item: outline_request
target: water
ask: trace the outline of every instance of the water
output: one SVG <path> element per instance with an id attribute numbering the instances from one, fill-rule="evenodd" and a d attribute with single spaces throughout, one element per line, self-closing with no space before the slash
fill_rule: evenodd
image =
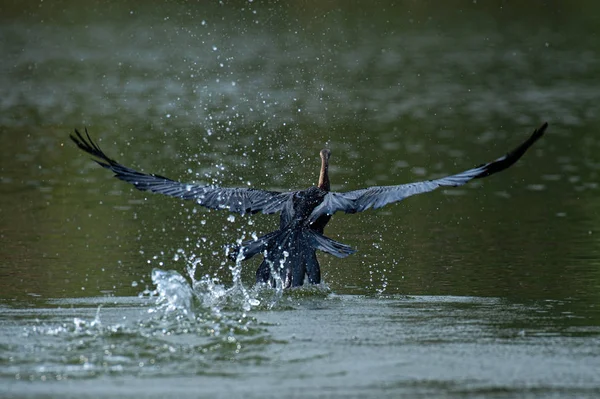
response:
<path id="1" fill-rule="evenodd" d="M 576 397 L 599 397 L 600 264 L 598 187 L 600 110 L 599 55 L 595 35 L 599 11 L 596 5 L 495 4 L 491 2 L 340 4 L 328 2 L 273 4 L 240 1 L 223 4 L 97 2 L 25 3 L 8 1 L 0 5 L 0 69 L 0 397 L 198 397 Z M 279 190 L 308 187 L 317 181 L 320 148 L 332 148 L 332 189 L 340 191 L 420 180 L 458 172 L 506 153 L 546 119 L 550 124 L 547 135 L 509 171 L 462 187 L 416 196 L 395 205 L 355 215 L 334 215 L 326 234 L 359 250 L 346 260 L 319 254 L 325 285 L 286 292 L 252 287 L 258 260 L 237 266 L 225 260 L 224 246 L 275 229 L 278 219 L 262 215 L 240 217 L 206 210 L 178 200 L 134 191 L 89 160 L 67 138 L 72 129 L 86 127 L 108 154 L 128 166 L 182 180 Z"/>
<path id="2" fill-rule="evenodd" d="M 181 308 L 177 311 L 156 310 L 151 299 L 124 297 L 56 300 L 34 310 L 22 308 L 3 311 L 3 320 L 19 320 L 18 326 L 3 327 L 2 346 L 7 356 L 3 360 L 4 393 L 11 396 L 47 396 L 77 397 L 84 393 L 96 397 L 187 397 L 210 396 L 279 397 L 286 392 L 299 397 L 396 397 L 400 395 L 432 397 L 515 397 L 565 396 L 594 397 L 599 394 L 600 328 L 586 325 L 584 312 L 573 311 L 579 304 L 567 301 L 539 301 L 521 304 L 498 298 L 431 296 L 404 296 L 372 297 L 330 294 L 319 296 L 290 296 L 270 309 L 253 311 L 251 316 L 232 308 L 218 310 L 195 307 L 200 314 L 193 318 Z"/>

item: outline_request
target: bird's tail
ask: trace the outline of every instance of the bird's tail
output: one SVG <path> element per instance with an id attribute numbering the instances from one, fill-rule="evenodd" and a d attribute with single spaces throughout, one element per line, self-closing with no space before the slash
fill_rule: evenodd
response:
<path id="1" fill-rule="evenodd" d="M 318 249 L 340 258 L 344 258 L 356 252 L 352 247 L 329 238 L 311 229 L 304 229 L 296 232 L 284 229 L 272 232 L 255 239 L 253 239 L 242 242 L 240 246 L 233 248 L 229 253 L 229 257 L 233 260 L 246 260 L 251 258 L 257 254 L 280 246 L 284 250 L 291 248 L 308 246 L 314 249 Z"/>
<path id="2" fill-rule="evenodd" d="M 353 248 L 348 245 L 339 242 L 325 236 L 313 230 L 306 230 L 306 235 L 312 247 L 328 253 L 335 256 L 339 258 L 344 258 L 356 252 Z"/>
<path id="3" fill-rule="evenodd" d="M 265 258 L 257 272 L 257 282 L 266 282 L 272 279 L 273 272 L 278 272 L 285 287 L 302 285 L 306 274 L 311 283 L 320 283 L 320 268 L 315 253 L 317 249 L 331 254 L 342 259 L 356 251 L 349 246 L 331 239 L 311 229 L 282 229 L 265 235 L 256 239 L 245 241 L 240 246 L 230 253 L 230 257 L 237 260 L 246 260 L 259 253 L 265 254 Z"/>

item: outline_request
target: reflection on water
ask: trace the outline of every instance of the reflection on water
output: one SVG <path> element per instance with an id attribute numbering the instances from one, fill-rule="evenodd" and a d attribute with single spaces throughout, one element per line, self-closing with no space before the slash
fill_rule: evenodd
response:
<path id="1" fill-rule="evenodd" d="M 598 178 L 600 163 L 597 30 L 598 5 L 454 1 L 450 2 L 291 2 L 279 4 L 240 1 L 205 4 L 146 2 L 3 2 L 0 6 L 0 141 L 0 363 L 2 396 L 70 396 L 84 391 L 99 397 L 197 395 L 263 397 L 294 388 L 310 396 L 477 396 L 600 396 L 597 376 L 600 274 Z M 285 293 L 252 287 L 257 264 L 245 263 L 241 269 L 226 261 L 223 248 L 236 240 L 273 230 L 278 220 L 262 215 L 233 218 L 169 198 L 141 193 L 111 178 L 67 141 L 71 129 L 87 126 L 105 151 L 128 166 L 182 180 L 283 190 L 309 187 L 317 181 L 320 148 L 332 148 L 332 188 L 341 191 L 427 179 L 457 172 L 495 158 L 520 142 L 545 119 L 551 124 L 546 137 L 512 169 L 484 181 L 416 197 L 378 211 L 333 217 L 326 234 L 358 249 L 357 255 L 341 260 L 320 254 L 326 286 Z M 68 387 L 56 379 L 77 380 Z M 136 375 L 164 378 L 137 380 Z"/>

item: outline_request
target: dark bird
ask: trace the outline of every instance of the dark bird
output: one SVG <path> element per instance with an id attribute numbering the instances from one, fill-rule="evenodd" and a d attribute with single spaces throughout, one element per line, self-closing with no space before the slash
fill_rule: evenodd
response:
<path id="1" fill-rule="evenodd" d="M 138 190 L 154 192 L 183 199 L 190 199 L 207 208 L 227 211 L 241 214 L 261 212 L 265 214 L 281 213 L 279 229 L 258 238 L 246 241 L 229 251 L 229 256 L 236 261 L 246 260 L 259 253 L 265 256 L 256 273 L 256 283 L 275 283 L 276 275 L 280 277 L 285 288 L 304 285 L 305 275 L 310 283 L 317 284 L 321 281 L 320 268 L 316 255 L 317 249 L 341 258 L 356 252 L 350 246 L 333 240 L 323 235 L 324 229 L 333 214 L 339 211 L 353 213 L 380 208 L 388 204 L 400 201 L 410 196 L 431 191 L 442 186 L 460 186 L 473 179 L 486 177 L 510 167 L 543 135 L 547 127 L 545 122 L 526 141 L 509 153 L 491 162 L 457 174 L 437 179 L 392 186 L 378 186 L 346 192 L 331 192 L 328 171 L 329 160 L 331 153 L 328 149 L 321 150 L 321 167 L 318 185 L 304 190 L 285 192 L 270 191 L 247 188 L 225 188 L 216 186 L 182 183 L 159 175 L 142 173 L 122 165 L 107 156 L 90 137 L 86 129 L 84 138 L 77 130 L 70 137 L 80 149 L 97 158 L 96 162 L 101 166 L 112 171 L 118 179 L 133 184 Z"/>

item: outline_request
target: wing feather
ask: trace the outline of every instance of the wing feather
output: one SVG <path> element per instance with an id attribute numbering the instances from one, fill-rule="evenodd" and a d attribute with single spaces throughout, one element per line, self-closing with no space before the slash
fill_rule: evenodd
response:
<path id="1" fill-rule="evenodd" d="M 410 196 L 432 191 L 442 186 L 460 186 L 473 179 L 486 177 L 510 167 L 543 135 L 548 125 L 544 123 L 541 127 L 535 130 L 528 140 L 504 156 L 493 161 L 454 175 L 433 180 L 390 186 L 379 186 L 342 193 L 334 192 L 329 192 L 319 206 L 315 208 L 311 214 L 311 222 L 315 221 L 323 214 L 331 215 L 339 211 L 350 213 L 361 212 L 371 208 L 378 209 L 388 204 L 400 201 Z"/>
<path id="2" fill-rule="evenodd" d="M 188 200 L 194 200 L 200 205 L 212 209 L 223 209 L 240 214 L 262 212 L 266 214 L 280 212 L 285 203 L 292 193 L 285 193 L 247 188 L 224 188 L 212 185 L 204 185 L 183 183 L 155 174 L 146 174 L 124 166 L 107 156 L 90 137 L 86 128 L 84 137 L 75 129 L 75 135 L 70 136 L 77 146 L 87 153 L 99 159 L 95 161 L 101 166 L 114 172 L 117 178 L 131 184 L 139 190 L 152 192 Z"/>

